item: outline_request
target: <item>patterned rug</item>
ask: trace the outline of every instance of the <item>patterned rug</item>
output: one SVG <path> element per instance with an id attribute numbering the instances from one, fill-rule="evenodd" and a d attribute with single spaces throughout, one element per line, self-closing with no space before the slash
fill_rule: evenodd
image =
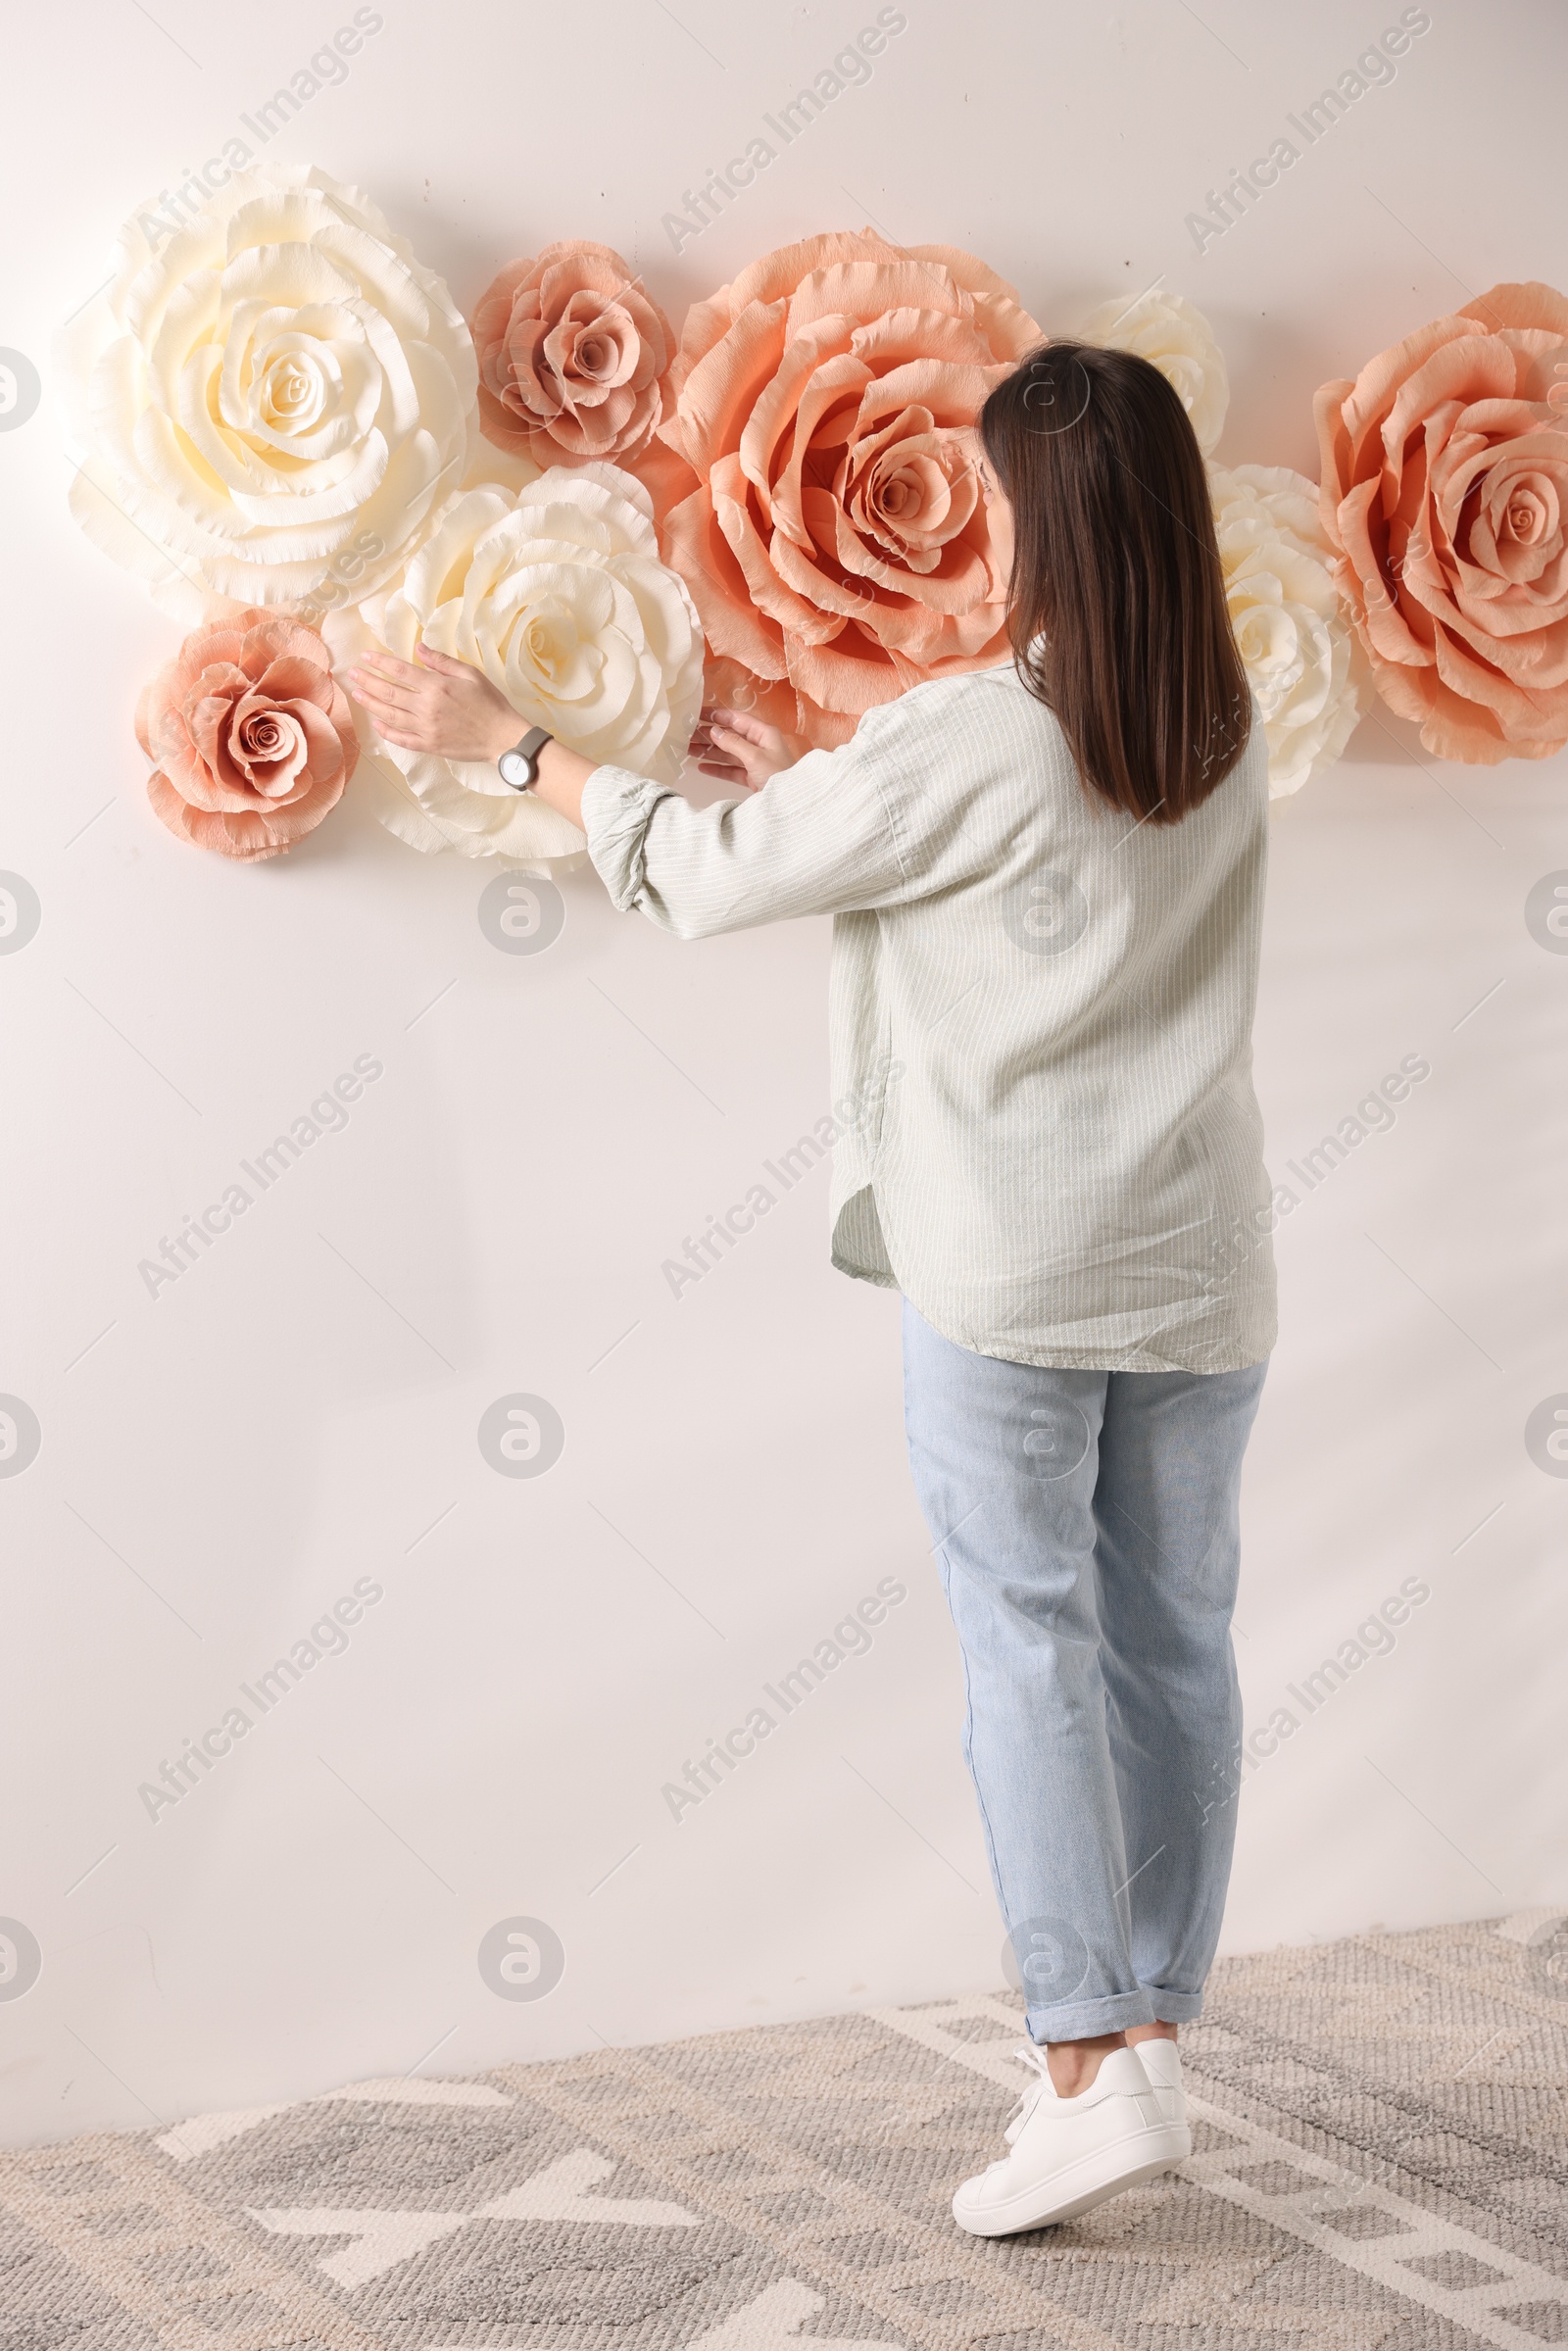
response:
<path id="1" fill-rule="evenodd" d="M 372 2082 L 289 2106 L 201 2118 L 163 2133 L 98 2135 L 0 2159 L 0 2346 L 9 2351 L 871 2351 L 879 2345 L 949 2351 L 1446 2351 L 1568 2342 L 1568 1918 L 1559 1912 L 1230 1960 L 1218 1969 L 1205 2021 L 1183 2032 L 1198 2117 L 1190 2164 L 1063 2227 L 995 2243 L 963 2237 L 946 2210 L 955 2181 L 998 2153 L 1000 2128 L 1022 2084 L 1016 2000 L 985 1995 L 496 2071 L 474 2080 Z"/>

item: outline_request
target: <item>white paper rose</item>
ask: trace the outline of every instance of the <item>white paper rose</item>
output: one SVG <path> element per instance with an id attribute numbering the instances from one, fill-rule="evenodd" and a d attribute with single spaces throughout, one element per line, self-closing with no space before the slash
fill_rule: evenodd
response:
<path id="1" fill-rule="evenodd" d="M 340 657 L 366 650 L 373 639 L 410 661 L 420 641 L 480 668 L 518 712 L 518 735 L 537 723 L 586 757 L 671 783 L 678 774 L 701 704 L 704 649 L 698 614 L 683 582 L 659 558 L 651 497 L 641 483 L 613 465 L 554 466 L 516 491 L 490 483 L 462 492 L 443 510 L 398 589 L 338 619 L 328 631 Z M 379 775 L 377 812 L 391 831 L 423 852 L 452 847 L 470 857 L 497 856 L 538 866 L 582 854 L 585 836 L 536 797 L 508 788 L 493 765 L 450 760 L 382 744 L 371 734 Z"/>
<path id="2" fill-rule="evenodd" d="M 1246 465 L 1232 469 L 1208 468 L 1217 536 L 1232 622 L 1250 686 L 1264 718 L 1271 798 L 1292 794 L 1341 756 L 1366 705 L 1370 684 L 1364 656 L 1339 595 L 1332 566 L 1335 552 L 1320 522 L 1316 486 L 1289 468 Z"/>
<path id="3" fill-rule="evenodd" d="M 145 580 L 161 605 L 188 623 L 241 606 L 321 612 L 353 601 L 397 574 L 436 507 L 461 481 L 475 416 L 476 366 L 467 327 L 441 279 L 424 269 L 367 197 L 309 166 L 270 164 L 235 175 L 195 219 L 175 230 L 150 206 L 121 230 L 111 284 L 62 335 L 58 357 L 69 416 L 85 460 L 71 491 L 74 515 L 99 546 Z"/>
<path id="4" fill-rule="evenodd" d="M 1205 458 L 1216 448 L 1224 423 L 1230 392 L 1224 360 L 1208 322 L 1196 306 L 1182 296 L 1152 288 L 1129 302 L 1113 300 L 1098 307 L 1079 332 L 1084 341 L 1136 354 L 1154 365 L 1178 393 Z"/>

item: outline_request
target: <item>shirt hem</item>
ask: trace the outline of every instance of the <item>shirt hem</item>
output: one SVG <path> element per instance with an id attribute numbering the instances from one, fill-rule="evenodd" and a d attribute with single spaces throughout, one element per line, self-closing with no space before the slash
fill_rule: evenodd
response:
<path id="1" fill-rule="evenodd" d="M 1200 1350 L 1202 1360 L 1186 1358 L 1181 1350 L 1159 1352 L 1141 1343 L 1116 1348 L 1022 1342 L 1010 1335 L 1004 1340 L 956 1331 L 929 1310 L 907 1288 L 903 1289 L 908 1302 L 933 1331 L 952 1345 L 987 1358 L 1037 1368 L 1120 1372 L 1180 1374 L 1198 1376 L 1243 1371 L 1267 1361 L 1277 1341 L 1277 1326 L 1270 1330 L 1266 1343 L 1238 1340 L 1223 1347 L 1207 1346 Z"/>
<path id="2" fill-rule="evenodd" d="M 1234 1332 L 1218 1345 L 1212 1338 L 1196 1351 L 1202 1359 L 1194 1361 L 1185 1349 L 1162 1353 L 1141 1341 L 1115 1348 L 1081 1345 L 1052 1345 L 1049 1341 L 1021 1342 L 1012 1334 L 995 1338 L 969 1331 L 960 1333 L 929 1310 L 896 1270 L 896 1255 L 873 1178 L 851 1184 L 833 1211 L 829 1255 L 833 1268 L 852 1279 L 901 1293 L 931 1329 L 955 1347 L 988 1358 L 1034 1368 L 1200 1375 L 1242 1371 L 1267 1361 L 1277 1340 L 1277 1318 L 1270 1303 L 1266 1341 L 1252 1342 Z M 868 1195 L 871 1200 L 875 1231 L 884 1252 L 880 1258 L 850 1258 L 837 1245 L 840 1226 L 853 1202 Z"/>

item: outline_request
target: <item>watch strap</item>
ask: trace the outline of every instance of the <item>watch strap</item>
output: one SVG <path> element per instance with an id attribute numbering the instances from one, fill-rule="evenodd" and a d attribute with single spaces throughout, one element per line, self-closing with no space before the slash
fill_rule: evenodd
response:
<path id="1" fill-rule="evenodd" d="M 549 730 L 539 724 L 526 731 L 516 744 L 501 755 L 497 764 L 503 779 L 513 790 L 525 791 L 532 789 L 537 780 L 537 761 L 544 746 L 553 739 Z"/>

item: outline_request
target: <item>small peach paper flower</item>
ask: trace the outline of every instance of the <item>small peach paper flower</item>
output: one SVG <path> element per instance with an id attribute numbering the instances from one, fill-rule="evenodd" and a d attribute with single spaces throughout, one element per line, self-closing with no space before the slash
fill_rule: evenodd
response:
<path id="1" fill-rule="evenodd" d="M 314 629 L 254 608 L 194 631 L 144 691 L 137 710 L 136 733 L 143 749 L 157 763 L 147 785 L 151 806 L 170 830 L 198 847 L 249 861 L 284 851 L 317 826 L 340 798 L 359 757 L 359 744 L 348 699 L 331 675 L 328 650 Z"/>
<path id="2" fill-rule="evenodd" d="M 862 712 L 925 678 L 982 667 L 1007 658 L 1004 624 L 1009 552 L 984 486 L 974 422 L 986 396 L 1042 338 L 1009 286 L 972 256 L 947 247 L 901 248 L 868 231 L 820 235 L 767 254 L 688 316 L 672 378 L 677 400 L 659 436 L 694 468 L 699 486 L 666 515 L 665 556 L 691 588 L 714 660 L 709 683 L 820 746 L 847 741 Z"/>
<path id="3" fill-rule="evenodd" d="M 1325 384 L 1316 396 L 1323 519 L 1340 554 L 1338 572 L 1383 698 L 1395 711 L 1420 723 L 1423 745 L 1437 756 L 1476 763 L 1549 756 L 1568 742 L 1568 299 L 1544 283 L 1498 284 L 1459 313 L 1434 321 L 1368 363 L 1355 380 Z"/>
<path id="4" fill-rule="evenodd" d="M 507 264 L 480 299 L 471 321 L 479 368 L 479 409 L 484 436 L 497 446 L 528 457 L 541 467 L 605 460 L 624 465 L 647 450 L 663 413 L 664 379 L 675 351 L 676 335 L 662 310 L 644 292 L 633 270 L 612 249 L 586 240 L 564 240 L 546 246 L 537 258 Z"/>

